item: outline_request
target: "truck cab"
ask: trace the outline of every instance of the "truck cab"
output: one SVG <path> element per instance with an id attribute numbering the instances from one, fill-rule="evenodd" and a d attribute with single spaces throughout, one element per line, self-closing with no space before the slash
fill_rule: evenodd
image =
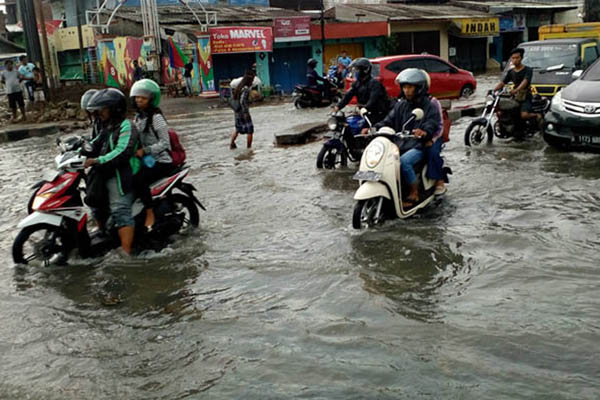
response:
<path id="1" fill-rule="evenodd" d="M 518 46 L 525 50 L 523 64 L 533 69 L 533 75 L 531 84 L 533 92 L 543 96 L 552 97 L 560 90 L 570 84 L 573 80 L 572 76 L 575 71 L 584 70 L 599 57 L 598 40 L 594 38 L 567 38 L 543 40 L 523 43 Z M 506 72 L 513 66 L 507 65 Z"/>

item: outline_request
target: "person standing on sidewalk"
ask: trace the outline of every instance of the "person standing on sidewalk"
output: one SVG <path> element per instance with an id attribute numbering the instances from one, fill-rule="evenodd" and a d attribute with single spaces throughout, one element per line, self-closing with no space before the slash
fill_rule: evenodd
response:
<path id="1" fill-rule="evenodd" d="M 6 70 L 1 72 L 0 78 L 2 82 L 6 87 L 9 107 L 11 109 L 12 115 L 11 121 L 16 121 L 17 115 L 17 105 L 21 112 L 23 121 L 26 121 L 25 106 L 20 82 L 23 76 L 18 71 L 14 69 L 13 60 L 6 60 L 5 63 Z"/>
<path id="2" fill-rule="evenodd" d="M 20 60 L 20 65 L 18 71 L 23 77 L 25 81 L 25 85 L 30 101 L 34 102 L 35 99 L 34 94 L 35 88 L 34 73 L 34 69 L 36 68 L 35 64 L 28 62 L 26 56 L 22 56 L 18 59 Z"/>
<path id="3" fill-rule="evenodd" d="M 239 133 L 240 134 L 247 134 L 247 148 L 251 148 L 252 145 L 254 129 L 252 120 L 249 111 L 249 99 L 250 91 L 255 75 L 253 71 L 246 71 L 241 82 L 233 92 L 232 97 L 231 105 L 235 113 L 235 131 L 232 135 L 230 145 L 230 149 L 234 149 L 237 148 L 235 141 Z"/>
<path id="4" fill-rule="evenodd" d="M 140 66 L 139 65 L 137 60 L 134 60 L 133 63 L 134 68 L 133 75 L 133 81 L 136 82 L 140 80 L 144 79 L 144 71 L 142 67 Z"/>
<path id="5" fill-rule="evenodd" d="M 192 75 L 194 58 L 192 57 L 191 56 L 190 60 L 184 67 L 185 70 L 184 75 L 186 86 L 188 96 L 193 96 L 193 86 Z"/>

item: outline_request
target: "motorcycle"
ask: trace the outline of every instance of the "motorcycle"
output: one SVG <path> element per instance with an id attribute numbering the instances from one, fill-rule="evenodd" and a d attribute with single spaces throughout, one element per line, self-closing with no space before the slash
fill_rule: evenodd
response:
<path id="1" fill-rule="evenodd" d="M 294 106 L 299 109 L 301 108 L 314 107 L 323 107 L 328 106 L 334 103 L 338 103 L 341 99 L 340 93 L 335 83 L 328 79 L 324 79 L 324 83 L 323 94 L 319 89 L 303 85 L 296 85 L 292 95 L 294 100 Z"/>
<path id="2" fill-rule="evenodd" d="M 512 137 L 520 139 L 534 136 L 540 129 L 540 124 L 535 120 L 531 119 L 523 120 L 521 117 L 520 104 L 515 100 L 506 87 L 501 91 L 493 92 L 489 91 L 485 108 L 481 117 L 472 121 L 465 132 L 464 141 L 466 146 L 476 146 L 480 145 L 485 141 L 489 144 L 491 144 L 495 136 L 501 139 L 507 139 Z M 550 109 L 550 103 L 547 98 L 535 94 L 532 99 L 532 112 L 543 115 Z"/>
<path id="3" fill-rule="evenodd" d="M 388 218 L 408 218 L 431 203 L 435 197 L 435 181 L 426 177 L 427 169 L 426 161 L 422 160 L 414 166 L 418 178 L 419 194 L 419 202 L 410 208 L 404 208 L 402 203 L 404 195 L 407 191 L 406 185 L 402 181 L 400 166 L 401 147 L 406 141 L 415 140 L 411 130 L 406 129 L 410 124 L 423 118 L 423 110 L 415 109 L 411 118 L 404 125 L 401 133 L 396 133 L 392 128 L 384 127 L 380 129 L 365 150 L 361 160 L 360 169 L 352 178 L 359 181 L 359 187 L 354 196 L 356 201 L 353 213 L 352 224 L 355 229 L 361 229 L 364 225 L 371 227 L 381 224 Z M 451 174 L 450 168 L 444 167 L 445 174 Z"/>
<path id="4" fill-rule="evenodd" d="M 348 161 L 356 162 L 360 160 L 364 149 L 368 143 L 368 138 L 361 134 L 361 130 L 366 127 L 370 128 L 372 125 L 366 113 L 362 116 L 356 112 L 345 115 L 343 111 L 339 111 L 331 115 L 327 123 L 330 132 L 327 136 L 331 138 L 324 143 L 317 157 L 317 168 L 335 169 L 338 166 L 346 166 Z"/>
<path id="5" fill-rule="evenodd" d="M 12 249 L 13 261 L 17 264 L 29 264 L 34 261 L 38 261 L 45 266 L 52 264 L 65 264 L 72 250 L 78 250 L 80 257 L 84 258 L 100 256 L 121 245 L 117 232 L 109 216 L 104 233 L 99 230 L 92 233 L 87 231 L 88 213 L 81 196 L 85 189 L 79 186 L 86 181 L 84 166 L 86 160 L 85 153 L 91 151 L 91 146 L 87 140 L 81 137 L 74 137 L 63 141 L 56 139 L 61 153 L 55 158 L 56 170 L 32 187 L 34 191 L 27 205 L 28 215 L 18 225 L 20 231 L 14 241 Z M 135 220 L 135 235 L 134 246 L 138 249 L 150 248 L 158 250 L 164 246 L 166 238 L 178 233 L 183 233 L 199 225 L 199 212 L 197 206 L 206 210 L 194 195 L 195 187 L 183 181 L 191 169 L 184 165 L 170 176 L 160 180 L 151 185 L 151 190 L 156 219 L 152 229 L 148 231 L 144 225 L 145 216 L 144 207 L 140 199 L 136 199 L 132 207 L 132 214 Z"/>

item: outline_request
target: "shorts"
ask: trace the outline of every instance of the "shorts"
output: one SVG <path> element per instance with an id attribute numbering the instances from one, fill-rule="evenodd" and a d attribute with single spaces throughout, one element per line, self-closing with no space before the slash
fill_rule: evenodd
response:
<path id="1" fill-rule="evenodd" d="M 254 130 L 253 123 L 249 113 L 238 112 L 240 113 L 235 113 L 235 125 L 236 131 L 240 134 L 253 134 Z"/>
<path id="2" fill-rule="evenodd" d="M 114 224 L 117 229 L 126 226 L 134 226 L 135 222 L 132 215 L 133 193 L 132 191 L 122 196 L 120 192 L 116 177 L 109 178 L 106 183 L 109 199 L 109 205 L 112 218 L 113 218 Z"/>
<path id="3" fill-rule="evenodd" d="M 21 109 L 25 106 L 22 92 L 17 92 L 15 93 L 11 93 L 7 95 L 8 97 L 9 107 L 10 109 L 15 110 L 18 105 Z"/>
<path id="4" fill-rule="evenodd" d="M 528 98 L 522 102 L 520 102 L 520 111 L 523 112 L 531 112 L 533 108 L 532 107 L 532 103 L 531 99 Z"/>

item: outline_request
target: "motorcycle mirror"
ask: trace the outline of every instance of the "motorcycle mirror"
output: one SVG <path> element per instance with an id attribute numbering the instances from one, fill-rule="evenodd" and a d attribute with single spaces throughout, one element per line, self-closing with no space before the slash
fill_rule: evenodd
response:
<path id="1" fill-rule="evenodd" d="M 412 113 L 417 121 L 421 120 L 424 116 L 424 112 L 422 109 L 418 108 L 417 108 L 413 110 Z"/>

